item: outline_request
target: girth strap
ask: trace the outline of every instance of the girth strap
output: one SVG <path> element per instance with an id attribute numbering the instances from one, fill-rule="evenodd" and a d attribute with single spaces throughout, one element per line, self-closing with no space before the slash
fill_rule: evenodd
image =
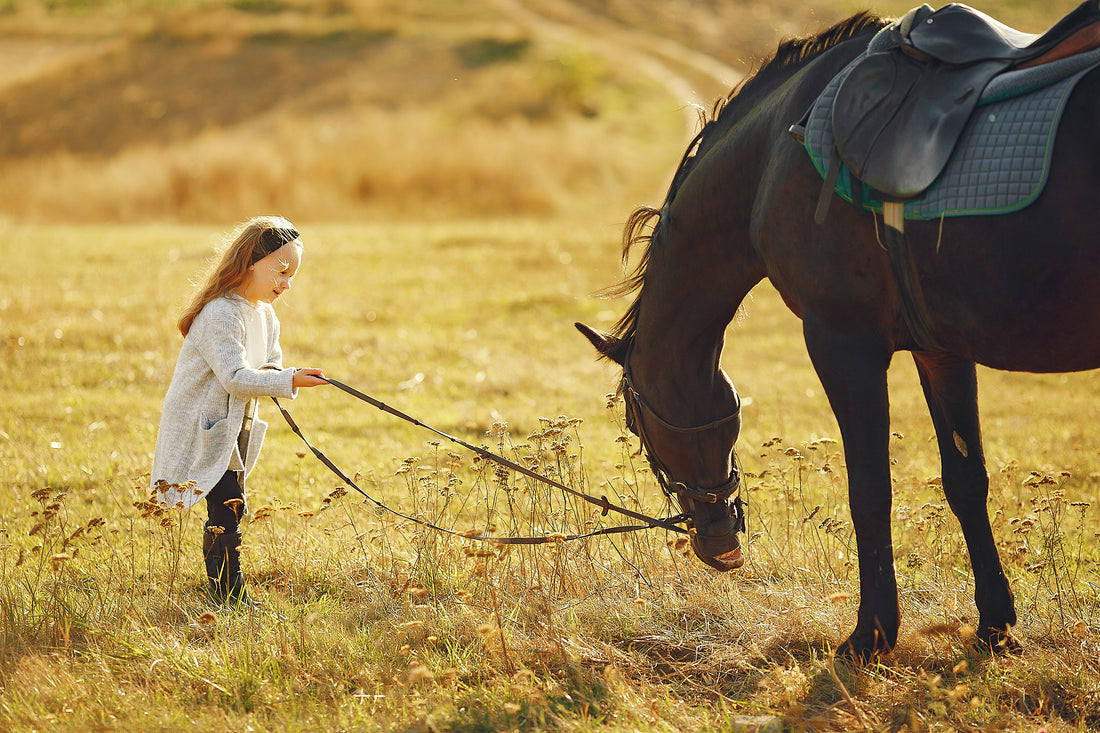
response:
<path id="1" fill-rule="evenodd" d="M 886 202 L 883 206 L 884 228 L 884 246 L 901 303 L 903 318 L 919 350 L 934 351 L 942 350 L 929 320 L 927 307 L 904 229 L 904 217 L 902 202 Z"/>

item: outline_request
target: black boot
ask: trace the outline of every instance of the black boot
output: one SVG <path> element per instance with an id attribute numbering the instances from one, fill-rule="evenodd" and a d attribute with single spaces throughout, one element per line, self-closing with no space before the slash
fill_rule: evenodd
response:
<path id="1" fill-rule="evenodd" d="M 253 603 L 247 592 L 239 560 L 239 547 L 243 538 L 239 530 L 227 533 L 219 527 L 211 527 L 208 521 L 204 526 L 203 551 L 208 581 L 208 593 L 215 603 L 228 606 L 249 605 Z"/>

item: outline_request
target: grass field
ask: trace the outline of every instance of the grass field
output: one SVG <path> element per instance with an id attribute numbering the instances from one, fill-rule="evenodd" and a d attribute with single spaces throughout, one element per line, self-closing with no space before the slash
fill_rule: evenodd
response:
<path id="1" fill-rule="evenodd" d="M 961 536 L 938 487 L 939 459 L 913 366 L 902 353 L 891 368 L 894 539 L 904 623 L 897 650 L 859 669 L 832 662 L 832 649 L 853 627 L 858 600 L 843 454 L 834 420 L 802 346 L 800 325 L 766 284 L 729 328 L 724 364 L 743 398 L 745 424 L 738 445 L 750 515 L 748 565 L 721 576 L 696 561 L 679 537 L 656 531 L 508 549 L 423 529 L 349 490 L 304 448 L 270 404 L 260 407 L 271 428 L 250 487 L 244 566 L 260 608 L 234 613 L 208 605 L 200 556 L 201 513 L 156 509 L 145 498 L 160 406 L 180 343 L 173 322 L 223 231 L 250 214 L 278 210 L 296 221 L 306 242 L 302 272 L 279 307 L 287 365 L 314 366 L 443 431 L 501 453 L 569 486 L 656 514 L 670 512 L 623 424 L 613 366 L 599 361 L 572 322 L 609 327 L 627 305 L 594 296 L 619 279 L 620 229 L 634 203 L 656 203 L 684 146 L 683 103 L 617 57 L 610 38 L 553 42 L 509 16 L 503 2 L 355 0 L 0 2 L 0 100 L 7 124 L 0 154 L 0 538 L 0 731 L 119 731 L 194 730 L 498 731 L 971 730 L 1063 731 L 1100 729 L 1099 376 L 978 373 L 995 534 L 1017 601 L 1021 655 L 991 658 L 970 645 L 973 586 Z M 540 535 L 586 532 L 617 520 L 330 388 L 316 388 L 288 405 L 309 439 L 343 467 L 372 498 L 457 532 Z M 784 33 L 802 33 L 853 9 L 831 4 L 541 1 L 525 3 L 560 21 L 577 4 L 645 34 L 659 34 L 747 68 Z M 1075 3 L 1009 2 L 982 6 L 1016 25 L 1039 31 Z"/>
<path id="2" fill-rule="evenodd" d="M 646 730 L 729 729 L 739 715 L 777 715 L 811 727 L 1085 729 L 1097 722 L 1095 496 L 1095 376 L 981 375 L 997 537 L 1018 597 L 1024 655 L 991 660 L 967 647 L 972 588 L 961 540 L 936 485 L 937 461 L 912 369 L 900 356 L 893 370 L 896 544 L 905 627 L 896 653 L 860 671 L 831 666 L 829 649 L 851 629 L 857 597 L 841 455 L 834 424 L 802 350 L 798 323 L 765 287 L 732 329 L 725 363 L 747 402 L 741 446 L 751 512 L 750 565 L 728 576 L 711 573 L 662 532 L 501 551 L 429 532 L 376 510 L 311 458 L 270 405 L 262 415 L 274 424 L 249 493 L 254 516 L 245 529 L 248 573 L 264 606 L 254 613 L 226 613 L 206 605 L 201 590 L 199 513 L 152 512 L 142 502 L 160 404 L 178 345 L 171 321 L 216 234 L 207 228 L 133 227 L 10 227 L 4 232 L 6 268 L 0 278 L 5 408 L 0 424 L 3 512 L 0 651 L 4 671 L 0 725 L 9 730 L 143 730 L 222 726 L 262 729 Z M 663 503 L 607 400 L 615 375 L 572 330 L 572 320 L 606 324 L 623 306 L 591 295 L 614 278 L 617 231 L 599 223 L 515 221 L 416 225 L 301 225 L 308 246 L 299 280 L 280 309 L 288 364 L 311 364 L 451 434 L 534 464 L 571 485 L 661 512 Z M 518 476 L 494 473 L 466 451 L 329 389 L 315 389 L 289 406 L 309 437 L 375 497 L 459 531 L 495 527 L 501 534 L 569 533 L 601 521 L 597 513 Z"/>

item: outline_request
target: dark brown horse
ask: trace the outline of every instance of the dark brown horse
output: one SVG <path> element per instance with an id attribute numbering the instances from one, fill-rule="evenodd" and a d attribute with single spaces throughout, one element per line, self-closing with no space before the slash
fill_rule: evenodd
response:
<path id="1" fill-rule="evenodd" d="M 1065 109 L 1045 191 L 1027 208 L 1008 215 L 952 218 L 908 225 L 907 235 L 935 349 L 921 348 L 907 323 L 899 291 L 871 214 L 837 199 L 822 226 L 813 220 L 822 180 L 806 153 L 788 133 L 832 77 L 860 53 L 886 21 L 861 13 L 812 38 L 784 42 L 770 60 L 730 95 L 687 150 L 661 209 L 642 208 L 633 214 L 624 233 L 624 261 L 633 246 L 646 246 L 637 269 L 619 292 L 637 292 L 634 302 L 609 335 L 577 324 L 601 354 L 621 364 L 628 419 L 661 477 L 695 523 L 694 552 L 707 563 L 726 571 L 743 564 L 730 497 L 736 488 L 733 447 L 740 428 L 738 395 L 719 364 L 726 328 L 751 288 L 767 277 L 802 323 L 806 346 L 840 427 L 848 471 L 849 501 L 857 542 L 861 596 L 855 629 L 838 651 L 861 659 L 890 650 L 898 639 L 899 611 L 892 542 L 887 369 L 896 351 L 912 352 L 935 428 L 941 457 L 943 490 L 965 536 L 973 569 L 981 638 L 997 651 L 1016 645 L 1009 632 L 1017 619 L 1012 594 L 997 553 L 987 511 L 988 484 L 977 405 L 976 363 L 997 369 L 1036 372 L 1078 371 L 1100 367 L 1100 251 L 1094 223 L 1100 199 L 1100 71 L 1090 72 L 1078 83 Z"/>

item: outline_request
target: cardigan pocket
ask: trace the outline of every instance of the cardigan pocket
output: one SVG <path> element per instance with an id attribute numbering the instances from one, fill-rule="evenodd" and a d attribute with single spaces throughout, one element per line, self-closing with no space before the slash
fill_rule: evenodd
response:
<path id="1" fill-rule="evenodd" d="M 200 431 L 207 432 L 215 429 L 219 422 L 223 422 L 227 419 L 225 416 L 217 417 L 211 417 L 205 412 L 200 413 Z"/>
<path id="2" fill-rule="evenodd" d="M 229 418 L 223 418 L 211 420 L 207 415 L 203 414 L 200 418 L 199 449 L 193 459 L 203 464 L 214 461 L 216 457 L 224 453 L 229 446 L 235 441 L 236 435 L 232 432 Z M 226 467 L 219 467 L 223 472 Z"/>

